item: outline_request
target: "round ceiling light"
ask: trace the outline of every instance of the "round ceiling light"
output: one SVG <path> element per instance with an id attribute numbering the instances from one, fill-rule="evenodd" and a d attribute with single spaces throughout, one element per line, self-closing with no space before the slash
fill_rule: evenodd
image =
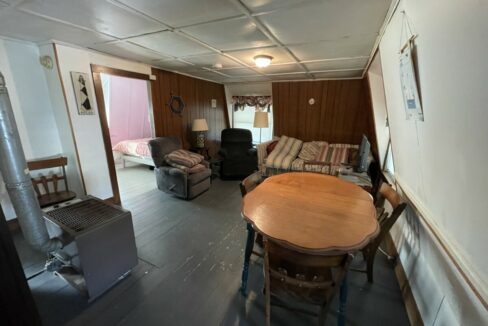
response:
<path id="1" fill-rule="evenodd" d="M 263 68 L 269 66 L 273 58 L 272 56 L 266 55 L 258 55 L 253 58 L 258 68 Z"/>

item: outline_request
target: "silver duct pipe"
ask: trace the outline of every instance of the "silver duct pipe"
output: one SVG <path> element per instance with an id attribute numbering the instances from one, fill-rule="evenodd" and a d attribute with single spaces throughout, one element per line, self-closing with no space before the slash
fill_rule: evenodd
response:
<path id="1" fill-rule="evenodd" d="M 27 242 L 36 249 L 47 252 L 62 248 L 63 244 L 60 239 L 50 239 L 30 176 L 12 109 L 4 77 L 0 71 L 0 171 L 4 179 L 9 196 L 17 215 L 20 226 Z"/>

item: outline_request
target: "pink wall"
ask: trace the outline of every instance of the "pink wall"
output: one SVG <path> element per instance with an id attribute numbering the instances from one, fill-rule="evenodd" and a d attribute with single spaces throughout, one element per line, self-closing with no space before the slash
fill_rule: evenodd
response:
<path id="1" fill-rule="evenodd" d="M 110 99 L 109 122 L 109 127 L 112 146 L 123 140 L 146 138 L 151 137 L 151 129 L 148 112 L 149 108 L 148 97 L 147 81 L 115 76 L 110 76 Z"/>

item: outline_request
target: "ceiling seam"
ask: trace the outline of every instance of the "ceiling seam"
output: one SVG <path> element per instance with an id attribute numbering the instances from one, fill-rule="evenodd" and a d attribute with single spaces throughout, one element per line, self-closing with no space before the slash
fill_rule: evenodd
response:
<path id="1" fill-rule="evenodd" d="M 55 22 L 69 26 L 78 29 L 91 32 L 97 34 L 103 35 L 104 36 L 113 38 L 117 40 L 120 40 L 120 38 L 116 36 L 112 35 L 108 33 L 102 32 L 83 26 L 72 23 L 59 19 L 45 15 L 25 9 L 21 8 L 13 8 L 12 6 L 12 9 L 17 10 L 24 13 L 32 15 L 45 20 Z"/>
<path id="2" fill-rule="evenodd" d="M 207 48 L 215 53 L 222 55 L 230 59 L 239 64 L 245 68 L 251 69 L 261 75 L 266 75 L 257 70 L 253 67 L 247 64 L 231 55 L 225 53 L 221 50 L 214 47 L 208 44 L 193 36 L 192 36 L 181 30 L 181 28 L 176 28 L 162 21 L 144 13 L 129 5 L 123 4 L 116 0 L 110 0 L 110 2 L 115 2 L 128 9 L 128 10 L 132 10 L 137 12 L 154 20 L 168 27 L 168 31 L 173 32 L 186 38 L 187 39 Z M 175 57 L 179 59 L 183 57 Z"/>
<path id="3" fill-rule="evenodd" d="M 400 2 L 400 0 L 393 0 L 397 2 L 392 2 L 388 11 L 385 16 L 385 19 L 381 27 L 370 54 L 369 59 L 364 69 L 362 74 L 362 78 L 364 78 L 370 65 L 377 50 L 388 25 L 397 9 Z"/>
<path id="4" fill-rule="evenodd" d="M 296 55 L 277 38 L 258 18 L 253 16 L 250 10 L 239 0 L 228 0 L 237 6 L 239 10 L 245 14 L 256 26 L 266 37 L 279 47 L 286 51 L 301 67 L 305 72 L 308 75 L 313 78 L 315 77 L 308 71 L 306 66 L 302 64 Z"/>

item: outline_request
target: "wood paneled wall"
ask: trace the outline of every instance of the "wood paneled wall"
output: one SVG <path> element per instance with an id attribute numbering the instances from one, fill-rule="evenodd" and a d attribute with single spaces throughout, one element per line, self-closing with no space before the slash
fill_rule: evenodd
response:
<path id="1" fill-rule="evenodd" d="M 278 82 L 272 84 L 274 128 L 274 135 L 278 136 L 285 135 L 297 138 L 305 141 L 318 140 L 324 140 L 330 143 L 347 143 L 360 144 L 362 134 L 366 134 L 374 147 L 376 147 L 376 139 L 374 131 L 374 125 L 368 87 L 366 81 L 358 80 L 307 81 L 301 82 Z M 315 98 L 315 104 L 309 105 L 309 98 Z"/>
<path id="2" fill-rule="evenodd" d="M 151 73 L 156 76 L 156 80 L 151 81 L 155 130 L 156 136 L 180 136 L 186 149 L 191 148 L 195 143 L 195 135 L 191 130 L 191 125 L 193 120 L 199 118 L 206 118 L 209 128 L 207 135 L 206 146 L 210 147 L 210 155 L 214 156 L 220 147 L 220 140 L 221 130 L 227 128 L 229 125 L 228 115 L 226 106 L 224 86 L 219 84 L 202 80 L 179 74 L 153 68 Z M 168 105 L 171 95 L 176 95 L 181 96 L 185 104 L 185 108 L 181 115 L 172 113 Z M 211 99 L 217 99 L 217 108 L 211 108 Z"/>

